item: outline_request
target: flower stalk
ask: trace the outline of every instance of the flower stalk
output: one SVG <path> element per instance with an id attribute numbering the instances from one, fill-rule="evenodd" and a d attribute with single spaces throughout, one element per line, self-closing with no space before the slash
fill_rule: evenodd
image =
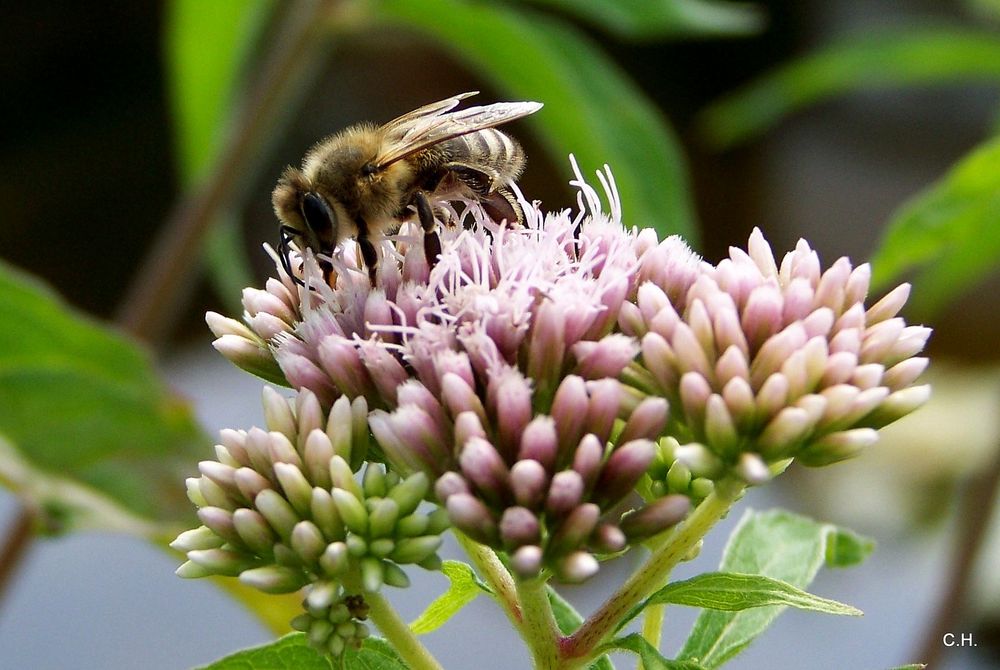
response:
<path id="1" fill-rule="evenodd" d="M 558 644 L 560 636 L 548 597 L 545 576 L 531 579 L 518 581 L 516 586 L 523 616 L 523 624 L 521 631 L 533 658 L 535 670 L 557 670 L 562 667 Z"/>
<path id="2" fill-rule="evenodd" d="M 717 483 L 714 491 L 693 511 L 689 517 L 670 533 L 668 541 L 661 547 L 654 551 L 644 564 L 572 635 L 568 638 L 562 648 L 564 656 L 569 659 L 578 659 L 577 663 L 565 667 L 581 667 L 593 657 L 595 649 L 613 633 L 624 616 L 647 597 L 664 585 L 672 569 L 685 558 L 716 523 L 725 517 L 731 507 L 741 496 L 746 486 L 743 482 L 732 478 Z"/>
<path id="3" fill-rule="evenodd" d="M 365 599 L 370 609 L 368 615 L 370 619 L 390 643 L 411 670 L 444 670 L 438 662 L 418 639 L 388 601 L 378 592 L 366 593 Z"/>

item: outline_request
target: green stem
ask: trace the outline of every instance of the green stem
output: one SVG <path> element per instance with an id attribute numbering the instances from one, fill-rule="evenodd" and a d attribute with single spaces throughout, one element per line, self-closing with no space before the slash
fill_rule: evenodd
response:
<path id="1" fill-rule="evenodd" d="M 712 527 L 725 516 L 733 504 L 742 494 L 746 484 L 732 480 L 717 481 L 716 488 L 669 537 L 668 541 L 661 547 L 654 551 L 646 563 L 629 578 L 563 645 L 564 655 L 568 658 L 586 658 L 593 654 L 596 647 L 615 631 L 623 617 L 653 592 L 664 584 L 673 568 L 682 561 Z"/>
<path id="2" fill-rule="evenodd" d="M 472 562 L 478 573 L 492 590 L 495 597 L 514 627 L 519 631 L 523 631 L 524 623 L 522 617 L 521 608 L 513 578 L 492 549 L 471 539 L 463 533 L 455 529 L 454 534 L 457 540 Z"/>
<path id="3" fill-rule="evenodd" d="M 518 581 L 516 587 L 523 614 L 523 624 L 521 632 L 533 656 L 535 670 L 555 670 L 561 667 L 558 641 L 561 637 L 554 618 L 546 587 L 546 580 L 542 578 L 535 578 L 530 580 Z"/>
<path id="4" fill-rule="evenodd" d="M 373 592 L 365 592 L 365 599 L 369 607 L 369 617 L 405 662 L 410 670 L 443 670 L 442 666 L 437 661 L 417 638 L 392 606 L 381 594 Z"/>
<path id="5" fill-rule="evenodd" d="M 660 648 L 661 634 L 665 609 L 665 605 L 661 604 L 655 604 L 648 607 L 644 612 L 644 618 L 642 632 L 643 637 L 656 649 Z M 647 667 L 640 661 L 638 667 L 642 670 L 653 670 Z"/>

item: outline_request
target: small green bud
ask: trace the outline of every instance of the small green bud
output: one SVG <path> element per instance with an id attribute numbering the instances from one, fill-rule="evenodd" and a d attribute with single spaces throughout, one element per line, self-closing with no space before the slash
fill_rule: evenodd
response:
<path id="1" fill-rule="evenodd" d="M 182 533 L 168 546 L 178 551 L 183 552 L 194 550 L 218 548 L 224 544 L 225 540 L 219 536 L 206 526 L 202 526 Z"/>
<path id="2" fill-rule="evenodd" d="M 346 646 L 344 640 L 338 636 L 332 636 L 327 643 L 326 647 L 332 657 L 338 658 L 342 655 Z"/>
<path id="3" fill-rule="evenodd" d="M 331 480 L 335 489 L 346 490 L 359 500 L 363 500 L 365 496 L 361 487 L 355 479 L 352 471 L 346 460 L 339 456 L 335 456 L 330 459 L 329 468 Z"/>
<path id="4" fill-rule="evenodd" d="M 690 484 L 692 478 L 690 470 L 684 464 L 679 461 L 675 461 L 670 467 L 667 474 L 667 481 L 668 487 L 671 492 L 686 492 Z"/>
<path id="5" fill-rule="evenodd" d="M 384 564 L 380 559 L 369 556 L 361 559 L 360 564 L 362 583 L 363 587 L 366 591 L 373 592 L 379 591 L 384 581 Z"/>
<path id="6" fill-rule="evenodd" d="M 308 578 L 302 571 L 291 568 L 273 565 L 243 571 L 239 576 L 240 582 L 266 593 L 276 594 L 291 593 L 300 589 L 306 582 Z"/>
<path id="7" fill-rule="evenodd" d="M 326 620 L 320 619 L 315 619 L 307 634 L 309 643 L 315 647 L 323 647 L 334 631 L 334 627 L 332 623 Z"/>
<path id="8" fill-rule="evenodd" d="M 233 515 L 234 526 L 242 541 L 255 553 L 261 556 L 270 556 L 273 551 L 273 546 L 277 537 L 263 516 L 255 510 L 244 508 L 240 508 L 235 511 Z"/>
<path id="9" fill-rule="evenodd" d="M 390 538 L 382 538 L 371 541 L 369 545 L 369 553 L 379 558 L 383 558 L 389 555 L 395 549 L 396 543 Z"/>
<path id="10" fill-rule="evenodd" d="M 175 574 L 179 577 L 187 579 L 203 578 L 204 577 L 211 576 L 213 573 L 202 566 L 192 561 L 189 560 L 185 562 L 175 570 Z"/>
<path id="11" fill-rule="evenodd" d="M 308 564 L 314 563 L 324 551 L 327 545 L 322 533 L 314 523 L 306 520 L 296 524 L 291 537 L 291 545 L 294 551 Z"/>
<path id="12" fill-rule="evenodd" d="M 285 539 L 289 538 L 295 525 L 300 519 L 286 499 L 273 489 L 267 489 L 260 492 L 256 497 L 254 503 L 257 510 L 261 513 L 278 535 Z"/>
<path id="13" fill-rule="evenodd" d="M 328 540 L 342 540 L 345 536 L 345 530 L 330 491 L 326 489 L 315 487 L 312 492 L 310 508 L 312 520 L 317 525 Z"/>
<path id="14" fill-rule="evenodd" d="M 310 628 L 314 619 L 307 613 L 302 613 L 293 618 L 290 623 L 291 629 L 301 632 L 307 632 Z"/>
<path id="15" fill-rule="evenodd" d="M 274 545 L 273 550 L 275 563 L 282 566 L 297 568 L 301 568 L 303 565 L 302 559 L 297 552 L 287 545 L 279 542 Z"/>
<path id="16" fill-rule="evenodd" d="M 431 536 L 423 536 L 415 538 L 405 538 L 396 543 L 394 551 L 390 554 L 390 558 L 397 563 L 418 563 L 435 553 L 442 543 L 442 538 L 438 535 Z"/>
<path id="17" fill-rule="evenodd" d="M 366 468 L 362 483 L 362 487 L 367 497 L 383 497 L 387 494 L 388 490 L 386 474 L 383 468 L 380 464 L 371 463 Z"/>
<path id="18" fill-rule="evenodd" d="M 692 480 L 690 487 L 690 495 L 696 500 L 702 500 L 710 495 L 714 490 L 714 482 L 707 478 L 700 477 Z"/>
<path id="19" fill-rule="evenodd" d="M 395 532 L 397 536 L 406 537 L 413 537 L 426 534 L 429 526 L 430 520 L 427 515 L 416 513 L 411 514 L 411 515 L 404 517 L 397 522 L 395 528 Z"/>
<path id="20" fill-rule="evenodd" d="M 369 535 L 372 537 L 384 537 L 392 534 L 399 518 L 399 506 L 396 501 L 390 498 L 382 498 L 373 503 L 369 516 Z"/>
<path id="21" fill-rule="evenodd" d="M 410 580 L 408 576 L 397 564 L 389 562 L 385 564 L 384 582 L 388 585 L 397 588 L 407 588 L 410 584 Z"/>
<path id="22" fill-rule="evenodd" d="M 339 576 L 346 572 L 349 566 L 349 554 L 347 545 L 343 542 L 333 542 L 328 545 L 319 559 L 319 564 L 325 573 L 334 577 Z"/>
<path id="23" fill-rule="evenodd" d="M 418 562 L 417 565 L 422 568 L 429 571 L 440 571 L 443 563 L 439 555 L 435 553 L 429 556 L 423 560 Z"/>
<path id="24" fill-rule="evenodd" d="M 339 595 L 340 587 L 337 582 L 331 580 L 329 581 L 319 581 L 313 583 L 306 598 L 308 608 L 323 609 L 331 607 Z"/>
<path id="25" fill-rule="evenodd" d="M 360 558 L 368 553 L 368 545 L 364 538 L 353 534 L 348 536 L 346 543 L 349 555 L 356 558 Z"/>
<path id="26" fill-rule="evenodd" d="M 352 532 L 362 535 L 367 535 L 369 522 L 368 514 L 358 496 L 343 488 L 334 488 L 331 493 L 339 514 L 343 522 Z M 341 461 L 346 468 L 346 462 Z M 359 488 L 358 494 L 362 493 Z M 339 459 L 335 456 L 334 460 Z"/>
<path id="27" fill-rule="evenodd" d="M 437 535 L 442 533 L 451 527 L 450 519 L 447 511 L 444 507 L 435 510 L 428 515 L 428 527 L 424 534 L 431 535 Z"/>
<path id="28" fill-rule="evenodd" d="M 256 559 L 245 554 L 221 548 L 216 549 L 196 550 L 188 552 L 188 559 L 208 570 L 212 574 L 230 576 L 235 576 L 254 565 Z"/>
<path id="29" fill-rule="evenodd" d="M 415 472 L 393 488 L 387 495 L 399 505 L 399 514 L 404 517 L 414 512 L 429 490 L 429 478 L 422 472 Z"/>

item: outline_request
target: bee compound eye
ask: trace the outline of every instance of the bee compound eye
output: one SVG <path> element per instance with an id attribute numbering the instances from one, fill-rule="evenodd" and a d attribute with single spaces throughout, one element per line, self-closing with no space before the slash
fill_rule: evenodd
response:
<path id="1" fill-rule="evenodd" d="M 306 223 L 312 232 L 321 240 L 331 239 L 335 224 L 333 211 L 322 197 L 313 192 L 309 192 L 304 195 L 302 202 L 302 213 Z"/>

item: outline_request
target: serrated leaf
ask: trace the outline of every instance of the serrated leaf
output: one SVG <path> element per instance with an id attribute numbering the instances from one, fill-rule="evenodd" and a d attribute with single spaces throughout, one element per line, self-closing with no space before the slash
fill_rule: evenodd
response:
<path id="1" fill-rule="evenodd" d="M 717 147 L 724 148 L 743 142 L 766 131 L 785 116 L 799 109 L 853 90 L 972 81 L 1000 82 L 1000 38 L 994 33 L 946 28 L 911 28 L 868 32 L 864 36 L 846 38 L 819 51 L 778 68 L 712 105 L 703 112 L 700 123 L 703 134 Z"/>
<path id="2" fill-rule="evenodd" d="M 750 510 L 743 517 L 729 539 L 719 571 L 752 575 L 761 575 L 784 582 L 800 589 L 806 588 L 827 559 L 829 542 L 844 532 L 831 524 L 824 524 L 781 510 L 760 513 Z M 705 610 L 698 617 L 677 659 L 696 660 L 709 669 L 718 667 L 738 654 L 766 629 L 783 610 L 785 606 L 766 606 L 735 612 Z"/>
<path id="3" fill-rule="evenodd" d="M 461 60 L 514 99 L 542 101 L 547 107 L 527 120 L 541 131 L 541 138 L 559 166 L 570 152 L 576 156 L 585 179 L 593 180 L 594 172 L 605 164 L 610 165 L 618 185 L 625 226 L 654 227 L 662 235 L 678 233 L 696 245 L 692 200 L 682 153 L 677 142 L 662 116 L 638 89 L 590 39 L 566 23 L 544 16 L 489 3 L 467 3 L 454 0 L 385 0 L 374 6 L 376 20 L 427 34 L 457 55 Z"/>
<path id="4" fill-rule="evenodd" d="M 239 651 L 198 669 L 199 670 L 330 670 L 334 667 L 329 658 L 309 646 L 304 633 L 291 633 L 273 642 Z"/>
<path id="5" fill-rule="evenodd" d="M 553 616 L 560 631 L 564 635 L 569 635 L 576 631 L 583 622 L 583 618 L 568 601 L 563 598 L 555 589 L 548 585 L 546 586 L 548 599 L 553 612 Z M 614 670 L 614 666 L 605 654 L 588 666 L 588 670 Z"/>
<path id="6" fill-rule="evenodd" d="M 626 636 L 614 639 L 602 645 L 600 649 L 604 651 L 622 650 L 631 652 L 639 656 L 642 663 L 643 670 L 705 670 L 703 666 L 692 660 L 671 660 L 664 657 L 644 638 L 638 632 Z"/>
<path id="7" fill-rule="evenodd" d="M 650 596 L 644 605 L 655 604 L 671 604 L 734 612 L 752 608 L 774 605 L 790 606 L 799 609 L 842 615 L 860 616 L 862 612 L 854 607 L 813 595 L 782 581 L 759 575 L 718 572 L 700 574 L 690 579 L 671 583 Z"/>
<path id="8" fill-rule="evenodd" d="M 107 527 L 120 529 L 120 519 L 110 511 L 106 520 L 78 506 L 80 488 L 89 487 L 134 515 L 161 521 L 188 518 L 193 514 L 180 481 L 207 452 L 208 440 L 199 430 L 189 405 L 171 393 L 157 375 L 146 352 L 130 340 L 65 305 L 46 287 L 0 262 L 0 311 L 4 316 L 0 331 L 0 433 L 9 441 L 12 451 L 0 466 L 5 485 L 26 496 L 44 510 L 58 510 L 62 527 Z M 38 485 L 54 478 L 74 481 L 82 487 Z"/>
<path id="9" fill-rule="evenodd" d="M 480 580 L 470 566 L 460 561 L 448 560 L 442 563 L 441 571 L 449 580 L 450 584 L 448 590 L 429 604 L 425 610 L 408 626 L 417 635 L 427 634 L 437 629 L 473 600 L 481 593 L 491 593 L 490 589 Z"/>
<path id="10" fill-rule="evenodd" d="M 895 213 L 872 260 L 873 285 L 882 287 L 908 270 L 918 269 L 910 306 L 923 316 L 931 315 L 961 293 L 996 270 L 1000 261 L 1000 174 L 1000 136 L 985 143 L 963 158 L 942 178 Z"/>
<path id="11" fill-rule="evenodd" d="M 629 39 L 646 40 L 661 38 L 679 38 L 744 36 L 757 33 L 764 27 L 764 15 L 758 7 L 741 3 L 694 0 L 618 0 L 611 2 L 604 0 L 526 0 L 531 4 L 550 7 L 588 22 L 597 29 Z"/>

